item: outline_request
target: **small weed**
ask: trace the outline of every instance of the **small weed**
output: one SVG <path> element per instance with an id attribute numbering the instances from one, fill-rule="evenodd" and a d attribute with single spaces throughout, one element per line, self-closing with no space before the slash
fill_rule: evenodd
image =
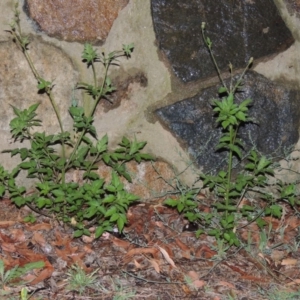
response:
<path id="1" fill-rule="evenodd" d="M 112 299 L 115 300 L 125 300 L 135 298 L 135 296 L 136 292 L 123 287 L 120 281 L 115 281 L 113 285 L 113 293 L 114 295 Z"/>
<path id="2" fill-rule="evenodd" d="M 263 230 L 267 223 L 263 220 L 263 216 L 270 216 L 281 219 L 282 213 L 282 206 L 277 202 L 284 201 L 294 208 L 300 202 L 297 198 L 296 183 L 287 184 L 275 179 L 275 194 L 268 190 L 270 177 L 274 176 L 275 165 L 270 158 L 262 155 L 256 150 L 255 145 L 248 153 L 244 154 L 244 144 L 238 135 L 244 124 L 255 122 L 248 115 L 253 100 L 247 98 L 241 101 L 236 99 L 236 93 L 243 93 L 243 80 L 253 61 L 251 57 L 243 72 L 237 76 L 233 76 L 233 66 L 229 63 L 230 75 L 229 83 L 223 79 L 212 49 L 212 41 L 205 35 L 205 23 L 202 23 L 202 35 L 213 62 L 222 85 L 218 91 L 219 97 L 210 101 L 218 125 L 222 130 L 222 134 L 216 147 L 216 151 L 223 151 L 227 154 L 226 163 L 226 168 L 215 174 L 200 174 L 199 178 L 203 183 L 203 189 L 207 188 L 216 195 L 216 202 L 205 212 L 200 210 L 201 204 L 197 199 L 198 190 L 192 187 L 183 190 L 179 189 L 181 196 L 177 199 L 165 199 L 164 204 L 175 208 L 191 222 L 198 224 L 200 228 L 196 233 L 196 237 L 204 232 L 216 238 L 217 244 L 218 258 L 224 257 L 227 250 L 232 246 L 239 247 L 241 243 L 238 233 L 240 221 L 247 224 L 255 222 L 261 230 L 260 237 L 260 251 L 268 251 L 267 244 L 270 232 Z M 249 192 L 256 194 L 265 204 L 261 206 L 255 206 L 250 202 L 242 201 Z M 243 169 L 234 177 L 233 171 L 237 161 Z"/>
<path id="3" fill-rule="evenodd" d="M 81 296 L 88 288 L 97 289 L 97 288 L 96 284 L 99 280 L 98 276 L 94 275 L 98 272 L 98 269 L 94 271 L 90 274 L 86 274 L 84 270 L 79 266 L 77 265 L 73 265 L 67 273 L 68 279 L 68 284 L 66 288 L 67 290 L 72 291 L 78 292 Z"/>
<path id="4" fill-rule="evenodd" d="M 2 151 L 11 153 L 11 156 L 20 155 L 21 162 L 10 172 L 0 166 L 0 197 L 7 193 L 18 208 L 26 205 L 34 211 L 49 217 L 54 217 L 58 220 L 68 224 L 74 228 L 74 236 L 90 235 L 89 227 L 96 226 L 95 237 L 100 237 L 104 232 L 113 230 L 114 226 L 121 232 L 127 221 L 126 215 L 129 205 L 138 200 L 138 196 L 127 192 L 121 179 L 131 182 L 131 177 L 126 168 L 126 163 L 133 160 L 139 163 L 144 160 L 153 160 L 152 156 L 140 151 L 145 147 L 146 142 L 131 141 L 123 136 L 118 148 L 113 151 L 108 150 L 108 135 L 98 138 L 93 117 L 96 108 L 100 101 L 104 99 L 109 100 L 109 95 L 116 90 L 108 75 L 110 65 L 115 65 L 120 57 L 130 58 L 134 44 L 124 45 L 122 50 L 100 55 L 91 44 L 85 44 L 82 54 L 83 62 L 92 69 L 93 83 L 78 82 L 75 88 L 84 90 L 90 97 L 91 105 L 91 110 L 87 112 L 81 107 L 73 96 L 69 112 L 73 120 L 73 128 L 74 134 L 64 130 L 64 126 L 55 100 L 53 83 L 42 77 L 35 67 L 28 50 L 30 42 L 28 38 L 22 34 L 20 25 L 19 12 L 16 4 L 15 15 L 10 32 L 14 41 L 24 54 L 27 61 L 37 82 L 37 92 L 47 94 L 51 106 L 55 113 L 60 130 L 57 134 L 50 135 L 34 130 L 41 125 L 41 121 L 37 116 L 38 104 L 33 104 L 27 109 L 21 110 L 13 106 L 15 118 L 9 123 L 13 139 L 20 142 L 27 141 L 31 146 Z M 16 179 L 22 169 L 27 173 L 27 178 L 33 179 L 34 193 L 26 193 L 26 188 L 18 185 Z M 105 178 L 101 178 L 97 171 L 100 162 L 104 162 L 111 170 L 111 182 L 106 182 Z M 66 181 L 66 174 L 75 170 L 81 171 L 82 177 L 79 183 Z M 103 80 L 99 79 L 97 75 L 99 62 L 102 66 Z M 29 215 L 25 221 L 34 222 L 35 218 Z M 67 157 L 66 150 L 67 145 L 71 149 L 71 153 Z M 58 146 L 61 147 L 61 156 L 57 150 Z"/>
<path id="5" fill-rule="evenodd" d="M 295 292 L 291 291 L 283 290 L 285 289 L 280 290 L 279 288 L 274 288 L 274 289 L 267 291 L 261 290 L 260 292 L 263 296 L 267 297 L 268 300 L 299 300 L 300 298 L 300 291 Z"/>
<path id="6" fill-rule="evenodd" d="M 26 264 L 22 267 L 16 266 L 13 268 L 9 270 L 5 271 L 5 268 L 3 260 L 0 260 L 0 283 L 1 287 L 0 294 L 2 296 L 7 295 L 11 294 L 10 293 L 9 289 L 7 289 L 8 286 L 15 285 L 21 285 L 25 283 L 21 278 L 23 276 L 34 269 L 44 268 L 44 262 L 42 261 L 34 262 Z M 23 293 L 26 294 L 25 290 Z"/>

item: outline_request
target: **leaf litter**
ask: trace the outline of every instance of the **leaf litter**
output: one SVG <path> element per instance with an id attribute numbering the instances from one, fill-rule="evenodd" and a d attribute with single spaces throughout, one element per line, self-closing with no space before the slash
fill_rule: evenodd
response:
<path id="1" fill-rule="evenodd" d="M 25 286 L 32 293 L 31 300 L 44 299 L 122 299 L 117 297 L 122 295 L 127 299 L 268 299 L 268 293 L 272 290 L 294 293 L 299 292 L 300 276 L 300 253 L 297 241 L 300 221 L 287 206 L 284 219 L 265 218 L 266 222 L 272 225 L 268 239 L 263 245 L 258 229 L 254 223 L 240 230 L 240 235 L 249 248 L 230 248 L 223 257 L 219 257 L 217 244 L 213 238 L 203 234 L 197 239 L 193 232 L 183 231 L 187 221 L 174 210 L 161 204 L 166 197 L 151 197 L 149 185 L 154 183 L 150 181 L 137 185 L 142 199 L 147 200 L 131 207 L 127 213 L 128 223 L 122 235 L 107 233 L 97 240 L 92 237 L 73 238 L 71 228 L 67 228 L 56 221 L 37 215 L 37 221 L 32 224 L 22 221 L 29 211 L 24 208 L 18 209 L 7 199 L 3 199 L 0 215 L 0 258 L 4 263 L 6 270 L 34 262 L 43 261 L 44 267 L 40 269 L 35 269 L 21 278 L 22 284 L 5 285 L 4 290 L 15 296 L 20 295 L 21 288 Z M 95 285 L 86 289 L 84 296 L 67 289 L 70 279 L 66 274 L 74 264 L 83 269 L 87 275 L 94 272 L 98 279 Z M 160 177 L 154 186 L 160 191 L 167 191 L 167 185 Z M 203 199 L 203 209 L 210 206 L 209 199 Z M 7 296 L 0 295 L 0 299 L 8 299 Z M 144 163 L 149 167 L 150 163 Z"/>

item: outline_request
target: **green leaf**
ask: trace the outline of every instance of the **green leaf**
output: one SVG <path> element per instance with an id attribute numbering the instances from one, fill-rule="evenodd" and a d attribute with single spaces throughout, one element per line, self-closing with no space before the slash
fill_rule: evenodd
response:
<path id="1" fill-rule="evenodd" d="M 231 145 L 233 144 L 227 146 L 230 148 L 228 149 L 233 150 L 231 151 L 238 155 L 239 158 L 242 158 L 242 154 L 240 148 L 235 145 Z"/>
<path id="2" fill-rule="evenodd" d="M 28 113 L 31 115 L 34 115 L 35 117 L 35 113 L 40 104 L 38 103 L 36 104 L 31 105 L 28 109 Z"/>
<path id="3" fill-rule="evenodd" d="M 83 234 L 83 230 L 76 230 L 75 232 L 74 230 L 73 236 L 76 237 L 81 237 Z"/>
<path id="4" fill-rule="evenodd" d="M 87 43 L 85 43 L 84 48 L 82 55 L 82 59 L 85 60 L 86 60 L 87 64 L 89 65 L 97 59 L 98 59 L 98 55 L 96 51 L 97 50 L 93 48 L 91 44 Z"/>
<path id="5" fill-rule="evenodd" d="M 132 52 L 133 52 L 134 47 L 134 43 L 131 43 L 127 45 L 123 44 L 123 50 L 126 56 L 129 57 L 130 57 Z"/>
<path id="6" fill-rule="evenodd" d="M 106 135 L 102 137 L 102 139 L 98 141 L 96 146 L 97 150 L 99 153 L 103 152 L 107 150 L 108 138 L 107 133 Z"/>
<path id="7" fill-rule="evenodd" d="M 177 208 L 178 212 L 182 212 L 184 208 L 184 204 L 180 202 L 178 202 Z"/>
<path id="8" fill-rule="evenodd" d="M 38 81 L 39 82 L 37 88 L 38 86 L 38 90 L 46 90 L 50 88 L 51 88 L 52 84 L 51 82 L 47 81 L 42 78 L 39 78 Z"/>
<path id="9" fill-rule="evenodd" d="M 163 202 L 164 204 L 172 207 L 176 207 L 178 203 L 178 200 L 169 198 L 167 199 Z"/>
<path id="10" fill-rule="evenodd" d="M 121 215 L 120 217 L 117 221 L 117 224 L 119 232 L 123 232 L 122 231 L 126 222 L 126 216 L 124 221 L 124 217 L 123 219 Z"/>
<path id="11" fill-rule="evenodd" d="M 240 111 L 236 114 L 236 118 L 240 120 L 240 121 L 244 121 L 245 123 L 246 119 L 246 115 L 242 112 Z"/>
<path id="12" fill-rule="evenodd" d="M 111 222 L 114 222 L 118 220 L 119 218 L 119 214 L 117 213 L 115 213 L 112 215 L 111 216 L 109 221 Z"/>
<path id="13" fill-rule="evenodd" d="M 19 167 L 23 169 L 29 169 L 36 166 L 36 163 L 33 161 L 29 161 L 31 162 L 23 162 L 19 164 Z"/>
<path id="14" fill-rule="evenodd" d="M 267 222 L 263 220 L 263 219 L 259 217 L 259 218 L 256 219 L 256 222 L 259 228 L 262 229 L 266 224 L 267 226 Z"/>
<path id="15" fill-rule="evenodd" d="M 102 235 L 105 231 L 105 229 L 101 226 L 97 227 L 97 228 L 95 232 L 95 238 L 99 238 L 101 235 L 102 237 Z"/>
<path id="16" fill-rule="evenodd" d="M 219 88 L 218 93 L 221 94 L 226 93 L 227 92 L 227 88 L 223 86 Z"/>
<path id="17" fill-rule="evenodd" d="M 1 185 L 0 186 L 0 196 L 2 197 L 4 194 L 6 190 L 5 186 Z"/>
<path id="18" fill-rule="evenodd" d="M 248 107 L 250 103 L 251 105 L 252 101 L 251 99 L 247 99 L 245 100 L 241 103 L 240 103 L 239 107 L 240 109 Z"/>
<path id="19" fill-rule="evenodd" d="M 105 215 L 105 217 L 109 217 L 115 214 L 117 210 L 115 206 L 111 206 L 113 207 L 110 207 L 107 211 Z"/>

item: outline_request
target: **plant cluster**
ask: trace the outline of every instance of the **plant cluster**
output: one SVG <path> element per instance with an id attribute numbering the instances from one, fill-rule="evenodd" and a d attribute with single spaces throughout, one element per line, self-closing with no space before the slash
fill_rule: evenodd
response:
<path id="1" fill-rule="evenodd" d="M 215 193 L 219 200 L 211 207 L 210 212 L 203 212 L 199 210 L 199 204 L 196 199 L 196 197 L 200 190 L 195 188 L 185 189 L 179 199 L 166 199 L 164 203 L 169 206 L 174 207 L 181 213 L 191 222 L 198 224 L 201 228 L 196 233 L 198 236 L 204 232 L 215 237 L 217 241 L 226 242 L 230 245 L 240 246 L 240 241 L 237 234 L 238 221 L 245 220 L 249 223 L 256 222 L 261 229 L 266 224 L 262 217 L 267 215 L 280 218 L 282 214 L 282 209 L 277 200 L 282 200 L 288 203 L 293 207 L 300 202 L 295 199 L 297 194 L 295 184 L 285 184 L 281 181 L 277 181 L 277 197 L 268 191 L 268 177 L 274 175 L 274 166 L 271 159 L 265 156 L 260 155 L 258 151 L 253 148 L 244 158 L 242 154 L 243 148 L 243 142 L 239 137 L 239 130 L 243 124 L 254 121 L 248 115 L 249 109 L 252 104 L 252 99 L 246 99 L 240 102 L 236 100 L 235 95 L 243 91 L 243 79 L 246 72 L 253 62 L 253 58 L 250 59 L 245 69 L 235 82 L 234 81 L 232 66 L 230 63 L 229 66 L 231 77 L 229 84 L 224 81 L 212 51 L 212 43 L 209 37 L 205 36 L 205 23 L 202 23 L 202 35 L 216 69 L 222 85 L 218 90 L 219 98 L 211 100 L 211 104 L 216 117 L 216 121 L 222 129 L 222 134 L 215 150 L 227 152 L 227 169 L 219 171 L 217 175 L 209 174 L 201 174 L 200 178 L 203 182 L 203 188 L 207 188 Z M 267 201 L 262 207 L 258 208 L 242 201 L 245 194 L 250 191 L 258 193 L 261 199 Z M 233 176 L 232 172 L 234 167 L 234 157 L 240 162 L 245 161 L 244 168 L 237 176 Z"/>
<path id="2" fill-rule="evenodd" d="M 143 160 L 153 160 L 152 156 L 141 152 L 147 142 L 131 141 L 124 136 L 117 149 L 109 151 L 108 144 L 108 135 L 98 138 L 93 117 L 96 108 L 101 99 L 109 99 L 109 94 L 115 90 L 108 75 L 109 68 L 112 64 L 116 65 L 118 58 L 124 56 L 129 59 L 134 48 L 134 44 L 124 45 L 122 50 L 99 55 L 91 44 L 85 44 L 82 57 L 87 66 L 92 68 L 93 78 L 93 83 L 79 82 L 75 88 L 82 89 L 89 94 L 92 108 L 89 112 L 85 112 L 83 108 L 76 101 L 72 101 L 69 111 L 73 121 L 74 138 L 70 132 L 65 130 L 53 93 L 54 84 L 43 78 L 35 67 L 28 50 L 29 40 L 21 31 L 19 13 L 16 6 L 14 21 L 12 23 L 10 32 L 14 41 L 23 53 L 38 83 L 37 88 L 39 93 L 45 93 L 48 97 L 56 116 L 61 131 L 53 135 L 37 131 L 36 128 L 41 125 L 41 121 L 37 116 L 38 104 L 33 104 L 29 108 L 21 110 L 13 106 L 13 111 L 16 116 L 10 123 L 12 137 L 21 143 L 27 141 L 30 146 L 3 151 L 20 156 L 21 162 L 11 171 L 7 171 L 0 165 L 0 197 L 8 193 L 12 201 L 19 207 L 26 205 L 36 212 L 46 215 L 73 226 L 75 230 L 75 236 L 90 235 L 89 227 L 96 226 L 95 236 L 99 237 L 106 231 L 112 231 L 115 225 L 121 233 L 126 221 L 126 213 L 130 204 L 139 199 L 139 197 L 126 191 L 122 178 L 131 182 L 131 177 L 126 168 L 126 163 L 133 160 L 139 163 Z M 18 185 L 16 179 L 22 169 L 27 173 L 27 177 L 33 180 L 34 188 L 33 192 L 28 192 L 25 187 Z M 101 161 L 111 168 L 111 179 L 109 183 L 97 173 Z M 66 174 L 75 170 L 80 170 L 83 179 L 79 182 L 67 182 Z M 101 63 L 104 69 L 103 80 L 98 80 L 96 63 Z M 71 153 L 67 155 L 66 147 L 71 147 Z M 56 150 L 61 146 L 61 154 Z"/>
<path id="3" fill-rule="evenodd" d="M 19 285 L 25 282 L 20 278 L 23 276 L 27 273 L 35 269 L 39 269 L 44 267 L 44 262 L 42 261 L 34 262 L 25 264 L 23 267 L 17 266 L 9 270 L 5 270 L 5 268 L 3 260 L 0 260 L 0 278 L 1 282 L 0 282 L 2 291 L 1 289 L 0 295 L 6 294 L 4 293 L 6 292 L 2 290 L 8 285 L 18 284 Z"/>

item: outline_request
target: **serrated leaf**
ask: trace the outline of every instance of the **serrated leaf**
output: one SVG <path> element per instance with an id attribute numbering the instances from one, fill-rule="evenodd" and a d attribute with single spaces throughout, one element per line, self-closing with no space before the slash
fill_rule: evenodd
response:
<path id="1" fill-rule="evenodd" d="M 117 221 L 117 225 L 119 232 L 123 232 L 122 231 L 126 222 L 126 217 L 124 221 L 124 218 L 120 217 Z"/>
<path id="2" fill-rule="evenodd" d="M 178 202 L 178 200 L 169 198 L 170 199 L 166 199 L 163 203 L 166 205 L 170 205 L 169 206 L 173 207 L 177 206 Z"/>
<path id="3" fill-rule="evenodd" d="M 95 238 L 99 238 L 104 233 L 105 229 L 101 226 L 97 227 L 97 228 L 95 232 Z"/>
<path id="4" fill-rule="evenodd" d="M 111 222 L 114 222 L 118 220 L 119 218 L 119 214 L 117 213 L 115 213 L 112 215 L 111 216 L 109 221 Z"/>
<path id="5" fill-rule="evenodd" d="M 222 94 L 227 92 L 227 88 L 223 86 L 219 88 L 218 91 L 219 94 Z"/>

